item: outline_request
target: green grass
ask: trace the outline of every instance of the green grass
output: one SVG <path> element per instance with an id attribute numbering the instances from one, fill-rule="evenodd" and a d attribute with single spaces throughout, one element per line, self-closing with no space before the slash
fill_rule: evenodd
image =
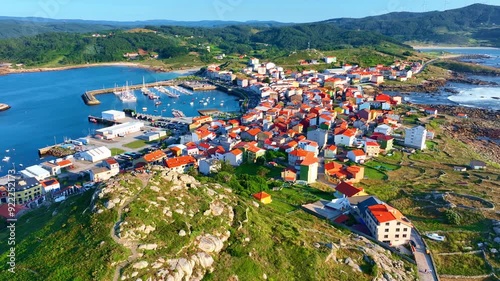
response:
<path id="1" fill-rule="evenodd" d="M 382 180 L 387 179 L 387 175 L 386 175 L 382 172 L 376 169 L 369 167 L 365 167 L 365 177 L 369 179 L 376 180 Z"/>
<path id="2" fill-rule="evenodd" d="M 238 175 L 243 174 L 254 175 L 258 175 L 258 170 L 260 166 L 256 164 L 252 163 L 243 163 L 243 164 L 236 168 L 236 174 Z M 261 166 L 264 168 L 268 170 L 269 170 L 269 172 L 266 176 L 266 178 L 275 178 L 277 179 L 281 177 L 281 172 L 283 171 L 284 167 L 276 166 L 278 167 L 270 166 Z"/>
<path id="3" fill-rule="evenodd" d="M 92 190 L 84 194 L 53 205 L 48 208 L 37 209 L 22 217 L 16 225 L 16 274 L 7 274 L 6 254 L 7 243 L 1 243 L 0 250 L 2 254 L 0 258 L 2 274 L 0 280 L 112 280 L 113 268 L 106 264 L 123 259 L 128 254 L 125 250 L 114 243 L 108 233 L 113 223 L 115 213 L 111 212 L 99 215 L 95 215 L 88 211 L 82 214 L 89 204 L 92 196 Z M 2 241 L 6 241 L 7 231 L 3 226 L 0 235 Z"/>
<path id="4" fill-rule="evenodd" d="M 365 162 L 365 166 L 373 168 L 380 171 L 391 171 L 399 169 L 401 166 L 382 162 L 375 160 L 373 160 L 366 163 Z"/>
<path id="5" fill-rule="evenodd" d="M 440 256 L 434 255 L 437 267 L 438 274 L 458 275 L 471 276 L 485 275 L 490 273 L 483 257 L 479 255 L 473 254 L 467 254 L 463 255 Z"/>
<path id="6" fill-rule="evenodd" d="M 136 149 L 141 148 L 147 145 L 146 141 L 142 140 L 138 140 L 122 145 L 125 147 L 132 149 Z"/>
<path id="7" fill-rule="evenodd" d="M 125 153 L 125 150 L 117 148 L 111 148 L 110 151 L 111 149 L 112 156 L 114 156 Z"/>

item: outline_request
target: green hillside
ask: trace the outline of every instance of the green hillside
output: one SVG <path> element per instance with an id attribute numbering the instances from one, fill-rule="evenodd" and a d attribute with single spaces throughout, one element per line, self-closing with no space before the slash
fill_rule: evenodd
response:
<path id="1" fill-rule="evenodd" d="M 413 265 L 387 254 L 386 250 L 363 238 L 357 238 L 306 213 L 300 209 L 299 204 L 316 200 L 330 194 L 304 187 L 287 188 L 281 191 L 271 191 L 273 202 L 269 205 L 260 205 L 253 198 L 234 194 L 231 189 L 223 187 L 211 178 L 200 178 L 202 183 L 187 175 L 180 175 L 160 170 L 152 177 L 125 175 L 108 183 L 92 205 L 92 190 L 84 194 L 36 211 L 22 217 L 17 226 L 16 275 L 1 274 L 0 280 L 78 280 L 147 279 L 154 276 L 188 276 L 210 280 L 228 280 L 236 277 L 240 280 L 262 280 L 264 275 L 270 280 L 370 280 L 383 274 L 398 276 L 404 280 L 415 280 Z M 6 244 L 1 244 L 0 269 L 6 270 Z M 0 231 L 0 237 L 4 240 L 7 234 L 5 228 Z M 348 263 L 344 262 L 348 258 L 352 260 Z"/>
<path id="2" fill-rule="evenodd" d="M 342 28 L 353 30 L 367 30 L 380 33 L 402 41 L 417 41 L 423 43 L 435 44 L 482 45 L 500 46 L 498 39 L 498 35 L 500 22 L 500 6 L 478 4 L 452 10 L 420 13 L 401 12 L 363 18 L 362 19 L 344 18 L 328 20 L 327 22 L 332 23 Z"/>

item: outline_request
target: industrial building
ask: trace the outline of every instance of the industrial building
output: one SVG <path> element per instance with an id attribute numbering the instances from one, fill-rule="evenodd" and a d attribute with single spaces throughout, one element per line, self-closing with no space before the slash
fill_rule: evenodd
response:
<path id="1" fill-rule="evenodd" d="M 51 176 L 51 173 L 47 170 L 38 165 L 28 167 L 24 170 L 20 171 L 21 175 L 22 173 L 23 178 L 34 178 L 38 180 L 39 181 L 41 181 Z"/>
<path id="2" fill-rule="evenodd" d="M 106 147 L 102 146 L 100 147 L 85 151 L 80 154 L 82 159 L 94 163 L 111 157 L 111 151 Z"/>
<path id="3" fill-rule="evenodd" d="M 166 131 L 150 131 L 152 132 L 148 132 L 138 137 L 140 139 L 147 141 L 153 141 L 158 140 L 161 138 L 166 136 Z"/>
<path id="4" fill-rule="evenodd" d="M 97 130 L 96 131 L 96 136 L 99 137 L 99 136 L 105 139 L 114 139 L 114 138 L 137 132 L 139 132 L 144 125 L 144 123 L 142 122 L 128 122 L 126 123 L 120 124 L 105 128 Z"/>
<path id="5" fill-rule="evenodd" d="M 114 110 L 109 110 L 101 113 L 102 120 L 103 119 L 110 121 L 115 121 L 126 118 L 125 113 L 126 112 Z"/>

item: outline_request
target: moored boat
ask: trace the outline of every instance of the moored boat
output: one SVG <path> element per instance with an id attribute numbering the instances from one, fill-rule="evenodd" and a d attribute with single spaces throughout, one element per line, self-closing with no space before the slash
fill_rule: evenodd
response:
<path id="1" fill-rule="evenodd" d="M 433 240 L 438 241 L 444 241 L 445 239 L 445 237 L 443 236 L 441 236 L 436 233 L 430 233 L 425 235 L 427 236 L 427 237 Z"/>

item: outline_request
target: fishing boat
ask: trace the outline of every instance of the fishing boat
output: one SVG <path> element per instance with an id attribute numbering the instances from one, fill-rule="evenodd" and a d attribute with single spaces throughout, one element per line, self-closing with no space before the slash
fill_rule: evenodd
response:
<path id="1" fill-rule="evenodd" d="M 25 166 L 23 164 L 19 164 L 20 168 L 21 167 Z"/>
<path id="2" fill-rule="evenodd" d="M 182 111 L 174 109 L 172 109 L 172 113 L 174 116 L 175 117 L 185 117 L 185 115 Z"/>
<path id="3" fill-rule="evenodd" d="M 162 102 L 160 101 L 158 101 L 154 103 L 156 104 L 154 105 L 158 106 L 162 104 Z"/>
<path id="4" fill-rule="evenodd" d="M 209 103 L 205 102 L 203 104 L 204 106 L 208 106 L 206 105 Z"/>
<path id="5" fill-rule="evenodd" d="M 89 121 L 93 123 L 97 123 L 97 120 L 94 118 L 90 118 Z"/>
<path id="6" fill-rule="evenodd" d="M 142 109 L 143 111 L 147 111 L 147 107 L 143 107 Z"/>
<path id="7" fill-rule="evenodd" d="M 4 162 L 9 162 L 10 161 L 10 157 L 6 156 L 1 160 Z"/>
<path id="8" fill-rule="evenodd" d="M 4 151 L 7 153 L 9 153 L 11 151 L 8 149 Z"/>
<path id="9" fill-rule="evenodd" d="M 430 233 L 425 235 L 427 236 L 427 237 L 433 240 L 438 241 L 444 241 L 445 239 L 445 237 L 443 236 L 441 236 L 436 233 Z"/>
<path id="10" fill-rule="evenodd" d="M 192 102 L 191 100 L 190 105 L 193 106 L 194 104 L 193 100 Z"/>

